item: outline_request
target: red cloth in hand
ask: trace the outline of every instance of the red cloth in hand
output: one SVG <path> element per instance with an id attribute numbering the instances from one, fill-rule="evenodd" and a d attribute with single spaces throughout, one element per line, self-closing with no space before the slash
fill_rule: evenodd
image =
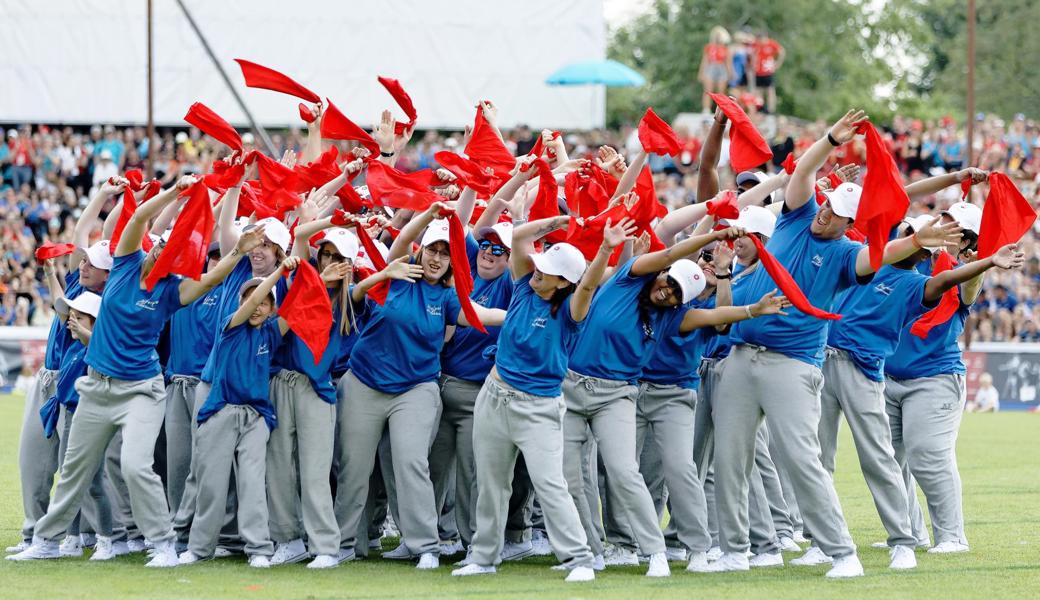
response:
<path id="1" fill-rule="evenodd" d="M 559 209 L 557 197 L 558 191 L 558 185 L 550 167 L 545 160 L 538 158 L 532 164 L 538 170 L 539 186 L 536 198 L 528 212 L 528 219 L 532 221 L 545 218 L 559 216 Z"/>
<path id="2" fill-rule="evenodd" d="M 244 175 L 245 169 L 245 163 L 233 165 L 234 154 L 226 159 L 215 161 L 212 167 L 213 171 L 202 178 L 207 187 L 219 193 L 239 183 Z"/>
<path id="3" fill-rule="evenodd" d="M 767 251 L 758 236 L 750 235 L 746 237 L 756 246 L 759 259 L 767 272 L 777 285 L 781 292 L 792 304 L 796 308 L 804 313 L 817 318 L 827 320 L 839 320 L 843 316 L 821 310 L 811 305 L 806 297 L 785 267 L 772 255 Z"/>
<path id="4" fill-rule="evenodd" d="M 736 192 L 732 190 L 726 190 L 720 196 L 713 200 L 707 201 L 707 214 L 714 217 L 716 220 L 727 219 L 738 219 L 740 212 Z"/>
<path id="5" fill-rule="evenodd" d="M 459 180 L 460 184 L 473 190 L 480 196 L 489 197 L 493 195 L 498 186 L 496 184 L 498 180 L 484 171 L 482 167 L 475 162 L 467 158 L 449 151 L 439 151 L 434 156 L 437 163 L 442 167 L 453 173 Z"/>
<path id="6" fill-rule="evenodd" d="M 208 188 L 203 181 L 198 181 L 185 191 L 189 198 L 177 218 L 166 245 L 162 250 L 145 280 L 146 289 L 151 292 L 159 280 L 171 274 L 178 274 L 197 281 L 201 276 L 207 258 L 210 241 L 214 225 L 214 218 L 210 201 Z"/>
<path id="7" fill-rule="evenodd" d="M 380 271 L 386 268 L 387 263 L 379 249 L 364 227 L 356 226 L 355 231 L 360 243 L 376 270 Z M 369 289 L 367 295 L 380 305 L 384 304 L 386 300 L 390 285 L 390 281 L 384 281 Z"/>
<path id="8" fill-rule="evenodd" d="M 790 152 L 781 164 L 786 174 L 790 175 L 794 172 L 795 168 L 795 161 L 793 152 Z"/>
<path id="9" fill-rule="evenodd" d="M 737 173 L 757 167 L 771 160 L 773 155 L 768 144 L 757 130 L 747 115 L 736 102 L 722 94 L 713 93 L 709 95 L 724 113 L 730 122 L 730 161 L 733 171 Z"/>
<path id="10" fill-rule="evenodd" d="M 313 114 L 308 106 L 303 103 L 299 103 L 298 106 L 299 114 L 302 120 L 303 120 L 307 123 L 311 123 L 318 118 Z"/>
<path id="11" fill-rule="evenodd" d="M 67 243 L 57 244 L 50 242 L 46 242 L 37 248 L 35 252 L 35 257 L 37 261 L 42 263 L 47 260 L 71 254 L 76 250 L 75 244 Z"/>
<path id="12" fill-rule="evenodd" d="M 133 192 L 148 188 L 142 201 L 146 201 L 158 193 L 159 182 L 154 180 L 145 185 L 141 171 L 137 168 L 126 172 L 125 176 L 129 183 L 124 189 L 123 196 L 123 203 L 109 245 L 110 254 L 114 255 L 125 226 L 139 207 Z M 146 233 L 141 240 L 142 250 L 148 252 L 154 247 L 150 238 Z"/>
<path id="13" fill-rule="evenodd" d="M 648 153 L 675 156 L 681 151 L 682 145 L 672 128 L 654 112 L 652 108 L 648 108 L 638 125 L 638 136 L 643 149 Z"/>
<path id="14" fill-rule="evenodd" d="M 863 186 L 861 200 L 855 218 L 856 227 L 866 236 L 871 267 L 876 272 L 882 265 L 885 245 L 888 241 L 891 229 L 903 220 L 909 206 L 909 198 L 903 186 L 901 174 L 894 160 L 876 129 L 869 121 L 864 120 L 857 124 L 857 132 L 866 135 L 866 156 L 867 170 Z"/>
<path id="15" fill-rule="evenodd" d="M 277 161 L 260 153 L 254 154 L 258 162 L 258 169 L 260 180 L 260 202 L 255 206 L 257 217 L 261 219 L 273 216 L 279 219 L 283 219 L 286 212 L 294 209 L 302 203 L 302 197 L 295 192 L 298 176 L 295 172 Z"/>
<path id="16" fill-rule="evenodd" d="M 515 158 L 495 132 L 494 128 L 484 118 L 482 109 L 478 107 L 476 113 L 471 137 L 465 149 L 466 156 L 483 168 L 491 168 L 499 179 L 504 183 L 516 164 Z"/>
<path id="17" fill-rule="evenodd" d="M 412 173 L 404 173 L 379 161 L 369 162 L 367 181 L 369 192 L 375 204 L 382 206 L 420 211 L 426 210 L 431 205 L 443 198 L 430 189 L 431 170 L 426 169 Z"/>
<path id="18" fill-rule="evenodd" d="M 1032 226 L 1037 217 L 1036 212 L 1010 179 L 1004 173 L 993 173 L 989 176 L 990 190 L 983 208 L 979 233 L 977 259 L 982 260 L 992 255 L 1004 245 L 1017 243 Z"/>
<path id="19" fill-rule="evenodd" d="M 668 211 L 666 207 L 660 203 L 656 195 L 652 174 L 648 166 L 644 166 L 636 180 L 634 190 L 638 198 L 636 202 L 629 211 L 630 215 L 637 227 L 634 237 L 641 237 L 643 233 L 649 234 L 650 240 L 649 252 L 654 252 L 665 248 L 653 229 L 652 224 L 653 220 L 665 216 Z"/>
<path id="20" fill-rule="evenodd" d="M 960 305 L 959 288 L 955 286 L 945 292 L 937 306 L 917 319 L 911 327 L 910 333 L 922 339 L 926 338 L 932 329 L 945 323 L 955 314 Z M 955 267 L 955 262 L 952 256 L 944 250 L 939 253 L 932 273 L 932 277 Z"/>
<path id="21" fill-rule="evenodd" d="M 837 189 L 844 181 L 834 172 L 830 172 L 827 177 L 832 189 Z"/>
<path id="22" fill-rule="evenodd" d="M 587 260 L 592 261 L 598 252 L 603 240 L 605 227 L 608 220 L 613 224 L 617 224 L 623 219 L 629 216 L 628 212 L 624 204 L 620 203 L 605 212 L 589 219 L 585 219 L 583 224 L 579 225 L 573 217 L 567 229 L 567 235 L 566 242 L 572 244 L 580 250 Z M 613 265 L 617 264 L 617 253 L 611 256 L 609 264 Z"/>
<path id="23" fill-rule="evenodd" d="M 331 139 L 357 141 L 363 146 L 370 151 L 370 158 L 378 157 L 380 153 L 380 147 L 371 135 L 344 115 L 330 100 L 326 99 L 327 105 L 321 122 L 320 133 L 323 138 Z"/>
<path id="24" fill-rule="evenodd" d="M 284 74 L 273 69 L 242 59 L 234 59 L 241 68 L 247 87 L 266 89 L 291 95 L 312 103 L 320 103 L 320 97 L 310 90 Z"/>
<path id="25" fill-rule="evenodd" d="M 220 116 L 200 102 L 193 103 L 184 118 L 186 122 L 196 127 L 201 131 L 237 151 L 243 151 L 242 139 L 235 129 Z"/>
<path id="26" fill-rule="evenodd" d="M 290 328 L 304 343 L 314 356 L 315 364 L 320 363 L 329 341 L 334 320 L 329 295 L 325 284 L 316 270 L 309 262 L 302 261 L 297 268 L 288 292 L 278 311 L 278 316 L 286 320 Z"/>
<path id="27" fill-rule="evenodd" d="M 963 180 L 960 185 L 962 192 L 962 201 L 965 201 L 968 197 L 971 188 L 973 183 L 970 176 Z"/>
<path id="28" fill-rule="evenodd" d="M 866 244 L 867 242 L 867 237 L 857 229 L 853 226 L 846 229 L 845 233 L 845 237 L 853 241 Z"/>
<path id="29" fill-rule="evenodd" d="M 391 95 L 399 106 L 409 119 L 408 123 L 397 122 L 395 126 L 395 134 L 400 135 L 407 129 L 413 127 L 417 120 L 417 112 L 409 95 L 403 88 L 397 79 L 390 78 L 379 76 L 378 81 Z"/>
<path id="30" fill-rule="evenodd" d="M 474 285 L 466 248 L 466 234 L 462 223 L 456 212 L 452 212 L 447 217 L 449 229 L 449 250 L 455 290 L 463 312 L 470 326 L 485 334 L 487 330 L 479 318 L 470 298 Z"/>

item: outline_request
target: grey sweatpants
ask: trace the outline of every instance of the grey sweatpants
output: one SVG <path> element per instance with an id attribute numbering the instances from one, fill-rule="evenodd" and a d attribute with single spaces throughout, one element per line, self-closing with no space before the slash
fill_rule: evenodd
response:
<path id="1" fill-rule="evenodd" d="M 564 453 L 564 418 L 565 406 L 562 397 L 541 397 L 521 392 L 490 374 L 477 397 L 474 418 L 474 451 L 476 459 L 478 491 L 476 509 L 476 528 L 472 545 L 472 561 L 479 565 L 494 565 L 499 563 L 517 452 L 523 453 L 531 480 L 542 509 L 550 543 L 558 559 L 567 566 L 591 566 L 593 557 L 563 473 Z"/>
<path id="2" fill-rule="evenodd" d="M 564 465 L 569 489 L 577 507 L 588 539 L 593 539 L 597 532 L 593 523 L 596 515 L 585 494 L 582 472 L 582 444 L 586 442 L 590 432 L 595 439 L 611 485 L 616 486 L 619 515 L 625 515 L 642 553 L 650 555 L 665 552 L 665 544 L 651 496 L 639 471 L 636 444 L 636 409 L 635 402 L 638 388 L 623 381 L 614 381 L 580 375 L 569 370 L 563 384 L 563 393 L 567 408 L 564 420 Z M 593 544 L 593 551 L 598 554 L 597 548 Z"/>
<path id="3" fill-rule="evenodd" d="M 308 549 L 312 555 L 337 555 L 339 547 L 339 534 L 333 505 L 330 478 L 336 418 L 336 406 L 319 398 L 305 374 L 283 369 L 270 379 L 270 397 L 278 418 L 278 425 L 270 435 L 267 447 L 267 493 L 269 502 L 271 538 L 279 544 L 307 537 Z M 248 527 L 240 522 L 240 527 Z"/>
<path id="4" fill-rule="evenodd" d="M 907 490 L 900 467 L 895 458 L 883 392 L 884 384 L 867 378 L 845 350 L 827 348 L 823 369 L 824 383 L 821 398 L 821 417 L 819 425 L 819 435 L 822 465 L 833 477 L 838 441 L 838 431 L 841 417 L 843 413 L 850 428 L 862 471 L 882 523 L 888 533 L 888 544 L 893 547 L 899 545 L 913 547 L 917 544 L 911 529 Z"/>
<path id="5" fill-rule="evenodd" d="M 438 553 L 438 516 L 428 460 L 440 409 L 440 395 L 436 382 L 421 383 L 401 394 L 390 394 L 368 387 L 349 371 L 345 376 L 347 386 L 344 410 L 347 417 L 340 431 L 341 452 L 335 509 L 341 549 L 354 549 L 368 496 L 370 478 L 384 428 L 388 423 L 392 448 L 393 471 L 398 497 L 400 519 L 397 523 L 402 535 L 402 542 L 413 554 Z"/>
<path id="6" fill-rule="evenodd" d="M 21 533 L 23 541 L 31 541 L 37 520 L 47 513 L 54 476 L 59 467 L 59 440 L 57 436 L 45 437 L 40 414 L 40 410 L 50 397 L 55 394 L 58 371 L 40 368 L 26 396 L 21 433 L 19 440 L 19 470 L 24 517 Z"/>
<path id="7" fill-rule="evenodd" d="M 443 374 L 440 381 L 440 394 L 443 407 L 436 436 L 430 452 L 429 468 L 440 515 L 448 492 L 447 487 L 454 481 L 454 523 L 463 544 L 469 547 L 475 527 L 474 509 L 477 491 L 473 439 L 474 404 L 483 382 L 472 382 Z"/>
<path id="8" fill-rule="evenodd" d="M 195 419 L 198 411 L 196 405 L 196 390 L 201 380 L 195 377 L 174 374 L 166 390 L 166 402 L 165 431 L 166 435 L 167 495 L 169 506 L 175 510 L 179 507 L 184 494 L 186 481 L 190 472 L 194 432 L 196 428 Z"/>
<path id="9" fill-rule="evenodd" d="M 112 538 L 114 533 L 112 508 L 105 489 L 105 470 L 103 466 L 97 469 L 81 508 L 79 515 L 75 519 L 66 534 L 75 536 L 82 532 L 93 532 L 100 535 Z M 68 411 L 66 407 L 62 405 L 57 430 L 60 434 L 59 447 L 59 472 L 64 462 L 67 451 L 70 431 L 75 413 Z M 119 527 L 119 535 L 124 535 Z M 87 526 L 83 527 L 85 519 Z"/>
<path id="10" fill-rule="evenodd" d="M 741 344 L 734 347 L 730 355 L 722 361 L 713 406 L 713 418 L 715 429 L 715 473 L 721 544 L 726 552 L 745 552 L 748 548 L 748 492 L 755 452 L 753 439 L 764 415 L 779 451 L 775 458 L 790 477 L 803 512 L 803 516 L 821 550 L 828 555 L 837 558 L 854 554 L 856 549 L 844 519 L 831 476 L 820 463 L 820 445 L 817 433 L 820 416 L 820 395 L 823 383 L 822 372 L 816 367 L 761 347 Z"/>
<path id="11" fill-rule="evenodd" d="M 644 428 L 641 448 L 638 452 L 639 470 L 653 502 L 658 521 L 662 520 L 669 501 L 669 494 L 666 484 L 662 456 L 652 428 Z M 611 486 L 602 461 L 598 461 L 599 495 L 602 499 L 603 526 L 606 542 L 626 548 L 637 548 L 637 543 L 624 515 L 619 513 L 619 507 L 624 505 L 618 498 L 616 489 Z M 678 547 L 680 543 L 673 519 L 669 519 L 668 526 L 664 528 L 666 545 Z M 590 494 L 590 507 L 595 504 Z M 637 428 L 638 426 L 638 405 L 637 407 Z"/>
<path id="12" fill-rule="evenodd" d="M 956 442 L 965 402 L 964 375 L 943 374 L 937 376 L 903 380 L 886 377 L 885 386 L 886 404 L 896 456 L 904 470 L 904 480 L 914 507 L 917 503 L 912 481 L 916 481 L 924 493 L 929 509 L 935 544 L 950 541 L 968 544 L 964 529 L 961 481 L 956 460 Z M 913 512 L 919 514 L 919 508 Z"/>
<path id="13" fill-rule="evenodd" d="M 703 487 L 693 459 L 693 440 L 695 409 L 697 401 L 696 391 L 673 385 L 659 385 L 647 382 L 640 384 L 637 400 L 637 451 L 642 454 L 645 439 L 648 431 L 652 432 L 651 440 L 657 447 L 658 455 L 662 457 L 662 470 L 668 492 L 670 512 L 670 525 L 675 527 L 680 543 L 693 552 L 704 552 L 710 548 L 711 542 L 707 524 L 707 507 Z"/>
<path id="14" fill-rule="evenodd" d="M 196 479 L 198 488 L 195 514 L 190 533 L 188 547 L 191 552 L 201 558 L 211 557 L 216 549 L 221 528 L 225 520 L 226 504 L 232 468 L 236 474 L 239 533 L 243 541 L 246 555 L 273 555 L 273 546 L 269 533 L 267 493 L 265 484 L 267 445 L 270 432 L 264 419 L 251 407 L 239 405 L 226 405 L 199 426 L 196 438 L 196 449 L 202 459 L 197 461 Z"/>
<path id="15" fill-rule="evenodd" d="M 145 380 L 127 381 L 104 376 L 90 368 L 87 376 L 79 378 L 75 384 L 81 398 L 70 431 L 68 448 L 60 479 L 49 511 L 37 524 L 35 536 L 47 540 L 55 540 L 62 534 L 75 516 L 114 435 L 120 431 L 123 435 L 120 465 L 128 489 L 134 520 L 148 540 L 156 544 L 173 539 L 171 518 L 161 480 L 152 468 L 156 438 L 162 425 L 165 409 L 163 404 L 164 386 L 161 374 Z"/>

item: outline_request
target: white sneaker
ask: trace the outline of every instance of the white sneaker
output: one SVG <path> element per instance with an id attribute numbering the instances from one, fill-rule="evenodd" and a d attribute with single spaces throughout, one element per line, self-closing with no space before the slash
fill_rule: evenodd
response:
<path id="1" fill-rule="evenodd" d="M 302 539 L 297 539 L 289 542 L 278 544 L 274 554 L 269 561 L 273 565 L 293 564 L 304 560 L 309 557 Z"/>
<path id="2" fill-rule="evenodd" d="M 649 561 L 649 566 L 645 576 L 649 577 L 670 577 L 670 569 L 665 552 L 651 554 Z"/>
<path id="3" fill-rule="evenodd" d="M 703 572 L 715 573 L 745 571 L 750 571 L 749 560 L 744 552 L 725 552 L 719 559 L 708 564 L 705 568 Z"/>
<path id="4" fill-rule="evenodd" d="M 639 566 L 639 559 L 635 552 L 619 546 L 612 546 L 605 551 L 603 558 L 605 566 Z"/>
<path id="5" fill-rule="evenodd" d="M 779 538 L 779 543 L 781 552 L 801 552 L 802 550 L 801 546 L 790 537 L 783 536 Z"/>
<path id="6" fill-rule="evenodd" d="M 772 553 L 764 553 L 758 554 L 749 559 L 749 566 L 753 568 L 778 567 L 782 567 L 784 565 L 784 561 L 781 552 L 777 551 Z"/>
<path id="7" fill-rule="evenodd" d="M 536 556 L 548 556 L 552 554 L 551 546 L 545 533 L 539 530 L 534 530 L 532 537 L 532 554 Z"/>
<path id="8" fill-rule="evenodd" d="M 110 537 L 103 536 L 97 536 L 93 552 L 89 560 L 94 561 L 104 561 L 113 559 L 117 556 L 114 549 L 114 545 Z"/>
<path id="9" fill-rule="evenodd" d="M 461 568 L 456 569 L 451 572 L 452 576 L 460 577 L 465 576 L 480 575 L 495 574 L 497 569 L 493 566 L 485 566 L 474 564 L 469 564 Z"/>
<path id="10" fill-rule="evenodd" d="M 439 557 L 432 553 L 424 553 L 420 555 L 417 569 L 424 570 L 431 570 L 439 568 Z"/>
<path id="11" fill-rule="evenodd" d="M 891 561 L 889 567 L 891 569 L 904 570 L 916 568 L 917 563 L 913 548 L 906 546 L 896 546 L 891 549 L 890 553 Z"/>
<path id="12" fill-rule="evenodd" d="M 955 541 L 946 541 L 938 544 L 928 550 L 928 553 L 936 554 L 957 553 L 969 552 L 969 546 Z"/>
<path id="13" fill-rule="evenodd" d="M 7 560 L 16 561 L 24 561 L 60 558 L 59 544 L 56 542 L 34 538 L 33 542 L 21 552 L 6 557 Z"/>
<path id="14" fill-rule="evenodd" d="M 688 557 L 687 549 L 683 548 L 674 548 L 668 547 L 665 552 L 668 562 L 686 562 Z"/>
<path id="15" fill-rule="evenodd" d="M 178 566 L 179 562 L 174 541 L 161 542 L 154 547 L 154 552 L 150 561 L 145 566 L 151 568 L 168 568 Z"/>
<path id="16" fill-rule="evenodd" d="M 450 556 L 464 551 L 464 548 L 460 540 L 456 540 L 451 542 L 441 542 L 439 545 L 439 551 L 441 556 Z"/>
<path id="17" fill-rule="evenodd" d="M 864 574 L 863 568 L 856 554 L 852 554 L 847 556 L 839 558 L 833 560 L 833 566 L 826 574 L 826 578 L 849 578 L 863 576 Z"/>
<path id="18" fill-rule="evenodd" d="M 399 543 L 397 547 L 390 551 L 382 553 L 382 558 L 390 560 L 410 560 L 415 557 L 404 543 Z"/>
<path id="19" fill-rule="evenodd" d="M 708 550 L 706 554 L 709 561 L 714 561 L 718 560 L 722 557 L 723 553 L 722 549 L 718 546 L 713 546 Z"/>
<path id="20" fill-rule="evenodd" d="M 338 556 L 330 555 L 317 555 L 311 562 L 307 564 L 307 568 L 312 569 L 326 569 L 335 567 L 339 565 Z"/>
<path id="21" fill-rule="evenodd" d="M 143 538 L 139 538 L 135 539 L 127 540 L 128 553 L 137 553 L 144 552 L 148 550 L 148 548 Z"/>
<path id="22" fill-rule="evenodd" d="M 692 553 L 689 560 L 686 570 L 689 572 L 700 573 L 708 572 L 709 562 L 708 557 L 706 552 L 701 552 L 697 553 Z"/>
<path id="23" fill-rule="evenodd" d="M 370 539 L 368 543 L 368 549 L 371 551 L 381 551 L 382 545 L 381 539 Z"/>
<path id="24" fill-rule="evenodd" d="M 803 530 L 794 530 L 792 538 L 797 544 L 804 544 L 810 542 L 804 535 Z"/>
<path id="25" fill-rule="evenodd" d="M 887 542 L 883 541 L 881 542 L 875 542 L 871 544 L 871 547 L 877 549 L 891 549 L 888 544 Z"/>
<path id="26" fill-rule="evenodd" d="M 506 541 L 503 546 L 500 556 L 502 561 L 519 561 L 533 554 L 533 545 L 531 541 L 527 541 L 516 543 Z"/>
<path id="27" fill-rule="evenodd" d="M 801 557 L 791 560 L 789 564 L 796 566 L 813 566 L 825 564 L 830 564 L 833 562 L 832 558 L 824 554 L 822 550 L 815 546 L 811 546 Z"/>
<path id="28" fill-rule="evenodd" d="M 123 556 L 130 554 L 130 553 L 126 540 L 123 540 L 112 542 L 112 549 L 113 553 L 116 557 Z"/>
<path id="29" fill-rule="evenodd" d="M 596 571 L 604 571 L 606 567 L 604 557 L 601 553 L 593 556 L 593 566 L 592 568 Z"/>
<path id="30" fill-rule="evenodd" d="M 337 562 L 340 564 L 353 561 L 357 559 L 356 553 L 354 549 L 343 549 L 341 548 L 337 555 Z"/>
<path id="31" fill-rule="evenodd" d="M 178 556 L 178 563 L 181 565 L 188 565 L 196 563 L 201 561 L 202 559 L 189 550 L 182 553 Z"/>
<path id="32" fill-rule="evenodd" d="M 214 551 L 213 558 L 225 558 L 233 556 L 236 553 L 229 549 L 224 547 L 218 546 Z"/>
<path id="33" fill-rule="evenodd" d="M 586 582 L 595 580 L 595 570 L 589 567 L 576 567 L 571 569 L 564 582 Z"/>
<path id="34" fill-rule="evenodd" d="M 27 549 L 32 543 L 22 540 L 17 544 L 6 548 L 5 551 L 8 554 L 14 554 L 19 553 Z"/>
<path id="35" fill-rule="evenodd" d="M 461 560 L 455 563 L 455 565 L 460 567 L 465 566 L 472 564 L 472 557 L 473 549 L 472 544 L 467 550 L 464 558 Z"/>
<path id="36" fill-rule="evenodd" d="M 79 557 L 83 555 L 83 549 L 80 536 L 79 535 L 73 536 L 68 534 L 59 545 L 59 553 L 60 557 Z"/>
<path id="37" fill-rule="evenodd" d="M 250 567 L 255 568 L 270 568 L 271 565 L 269 557 L 262 555 L 254 555 L 249 557 L 248 563 Z"/>

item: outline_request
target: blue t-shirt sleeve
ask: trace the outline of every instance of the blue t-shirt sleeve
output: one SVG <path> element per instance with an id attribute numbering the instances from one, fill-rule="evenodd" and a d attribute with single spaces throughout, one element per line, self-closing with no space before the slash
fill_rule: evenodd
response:
<path id="1" fill-rule="evenodd" d="M 914 285 L 910 286 L 910 290 L 908 316 L 911 321 L 916 319 L 934 308 L 939 304 L 939 300 L 928 302 L 925 298 L 925 291 L 927 283 L 930 278 L 925 276 L 914 277 Z"/>
<path id="2" fill-rule="evenodd" d="M 457 294 L 454 288 L 445 288 L 446 292 L 443 298 L 443 312 L 445 323 L 449 325 L 456 325 L 461 311 L 461 305 Z"/>
<path id="3" fill-rule="evenodd" d="M 610 282 L 623 287 L 641 287 L 650 279 L 656 276 L 656 274 L 638 275 L 632 274 L 631 270 L 637 257 L 633 257 L 617 268 L 615 272 L 612 276 Z"/>
<path id="4" fill-rule="evenodd" d="M 284 339 L 280 328 L 279 321 L 277 317 L 270 318 L 261 326 L 264 332 L 265 337 L 270 341 L 272 349 L 279 346 Z"/>
<path id="5" fill-rule="evenodd" d="M 774 238 L 776 233 L 784 229 L 798 227 L 807 228 L 815 217 L 818 210 L 818 206 L 815 201 L 815 194 L 812 194 L 806 203 L 799 207 L 793 210 L 787 210 L 785 205 L 777 219 L 774 232 Z"/>
<path id="6" fill-rule="evenodd" d="M 466 247 L 467 257 L 472 269 L 475 268 L 477 256 L 479 249 L 478 243 L 477 241 L 471 232 L 467 232 L 465 240 L 466 242 Z"/>
<path id="7" fill-rule="evenodd" d="M 873 279 L 874 273 L 862 276 L 857 275 L 856 266 L 859 253 L 865 246 L 859 243 L 845 239 L 841 239 L 835 252 L 835 255 L 839 262 L 840 266 L 840 288 L 846 288 L 857 284 L 862 285 L 868 283 Z"/>

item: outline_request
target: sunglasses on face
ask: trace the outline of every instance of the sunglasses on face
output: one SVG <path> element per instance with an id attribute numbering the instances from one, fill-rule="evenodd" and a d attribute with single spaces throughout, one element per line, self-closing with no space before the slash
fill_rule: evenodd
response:
<path id="1" fill-rule="evenodd" d="M 713 261 L 714 255 L 712 250 L 703 250 L 700 254 L 699 259 L 709 263 Z"/>
<path id="2" fill-rule="evenodd" d="M 478 246 L 481 251 L 490 251 L 493 256 L 501 256 L 508 252 L 508 248 L 503 245 L 493 243 L 485 239 L 478 242 Z"/>

